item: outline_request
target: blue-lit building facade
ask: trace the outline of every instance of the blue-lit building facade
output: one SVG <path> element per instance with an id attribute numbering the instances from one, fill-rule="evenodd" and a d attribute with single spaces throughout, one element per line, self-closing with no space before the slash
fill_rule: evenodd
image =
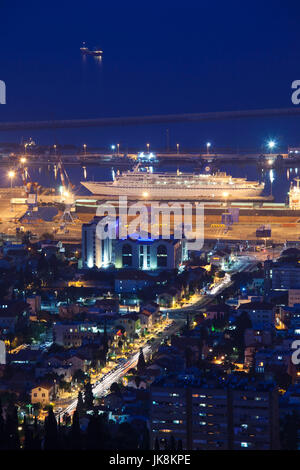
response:
<path id="1" fill-rule="evenodd" d="M 170 239 L 155 239 L 150 236 L 146 237 L 141 237 L 109 238 L 101 239 L 97 237 L 97 225 L 101 218 L 96 217 L 89 223 L 82 225 L 82 262 L 83 268 L 105 268 L 109 266 L 113 266 L 117 269 L 134 269 L 154 271 L 155 270 L 165 270 L 178 269 L 188 256 L 185 239 L 174 239 L 171 234 Z"/>

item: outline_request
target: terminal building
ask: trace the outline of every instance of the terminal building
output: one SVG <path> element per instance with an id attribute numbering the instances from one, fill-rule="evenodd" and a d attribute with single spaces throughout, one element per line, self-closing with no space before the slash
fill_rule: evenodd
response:
<path id="1" fill-rule="evenodd" d="M 130 237 L 124 238 L 118 238 L 118 229 L 116 232 L 116 237 L 108 237 L 104 239 L 100 239 L 97 235 L 97 225 L 102 217 L 95 217 L 91 222 L 82 226 L 82 263 L 84 268 L 105 268 L 111 265 L 117 269 L 127 268 L 125 269 L 153 270 L 166 270 L 177 269 L 187 258 L 186 239 L 174 239 L 171 234 L 170 239 L 154 238 L 149 237 L 137 238 Z"/>

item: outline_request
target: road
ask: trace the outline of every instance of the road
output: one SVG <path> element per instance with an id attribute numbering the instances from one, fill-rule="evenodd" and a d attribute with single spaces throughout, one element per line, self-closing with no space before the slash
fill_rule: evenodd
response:
<path id="1" fill-rule="evenodd" d="M 164 339 L 174 334 L 181 329 L 184 323 L 186 314 L 194 311 L 202 307 L 206 306 L 214 300 L 215 296 L 230 286 L 232 282 L 229 275 L 227 275 L 217 288 L 209 295 L 202 296 L 199 301 L 195 302 L 193 305 L 177 309 L 168 309 L 169 317 L 176 320 L 163 331 L 161 336 L 156 338 L 152 343 L 148 344 L 146 343 L 143 349 L 145 359 L 147 359 L 157 350 Z M 96 397 L 102 397 L 107 393 L 113 383 L 118 381 L 132 368 L 136 367 L 138 361 L 139 353 L 138 351 L 130 356 L 128 360 L 124 360 L 124 363 L 118 365 L 93 385 L 93 392 Z M 238 265 L 238 271 L 252 270 L 257 263 L 257 260 L 252 256 L 243 256 L 241 261 Z M 57 416 L 62 413 L 72 414 L 77 405 L 77 397 L 76 399 L 72 399 L 59 409 L 54 412 Z"/>
<path id="2" fill-rule="evenodd" d="M 93 385 L 93 393 L 95 397 L 102 397 L 108 392 L 112 384 L 119 381 L 129 370 L 136 367 L 138 361 L 139 353 L 138 351 L 130 356 L 128 360 L 124 360 L 124 363 L 118 365 Z M 144 356 L 146 360 L 150 358 L 153 353 L 157 350 L 163 341 L 168 337 L 174 334 L 183 326 L 184 320 L 174 322 L 163 330 L 161 337 L 157 337 L 153 342 L 142 347 Z M 62 410 L 58 408 L 55 412 L 56 416 L 62 413 L 72 414 L 77 405 L 77 397 L 76 399 L 72 399 L 68 402 L 64 403 L 65 407 L 61 406 Z"/>

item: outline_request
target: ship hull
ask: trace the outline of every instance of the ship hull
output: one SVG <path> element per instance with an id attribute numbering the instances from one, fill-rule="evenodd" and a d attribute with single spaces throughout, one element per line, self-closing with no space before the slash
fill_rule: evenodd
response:
<path id="1" fill-rule="evenodd" d="M 228 200 L 242 198 L 255 198 L 261 195 L 264 187 L 263 185 L 257 185 L 257 187 L 250 188 L 234 187 L 225 187 L 185 188 L 181 186 L 180 188 L 165 188 L 161 186 L 157 188 L 153 186 L 149 188 L 145 186 L 143 187 L 131 187 L 119 185 L 115 185 L 112 181 L 111 183 L 82 182 L 81 184 L 89 190 L 93 194 L 99 196 L 106 196 L 113 198 L 125 196 L 129 199 L 135 199 L 143 200 L 147 199 L 152 200 L 200 200 L 215 199 L 217 200 L 224 199 Z"/>
<path id="2" fill-rule="evenodd" d="M 103 54 L 103 52 L 99 52 L 87 50 L 81 50 L 81 54 L 83 55 L 98 56 L 102 56 Z"/>

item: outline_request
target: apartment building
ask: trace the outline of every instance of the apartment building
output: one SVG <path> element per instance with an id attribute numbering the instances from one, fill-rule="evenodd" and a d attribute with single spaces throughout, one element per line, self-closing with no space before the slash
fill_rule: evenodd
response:
<path id="1" fill-rule="evenodd" d="M 262 382 L 253 382 L 247 377 L 232 374 L 229 376 L 209 379 L 186 375 L 159 379 L 153 383 L 150 390 L 151 396 L 150 429 L 151 449 L 158 442 L 162 450 L 173 434 L 175 441 L 181 440 L 184 450 L 216 450 L 249 449 L 256 450 L 279 449 L 279 427 L 277 389 L 274 385 Z"/>

